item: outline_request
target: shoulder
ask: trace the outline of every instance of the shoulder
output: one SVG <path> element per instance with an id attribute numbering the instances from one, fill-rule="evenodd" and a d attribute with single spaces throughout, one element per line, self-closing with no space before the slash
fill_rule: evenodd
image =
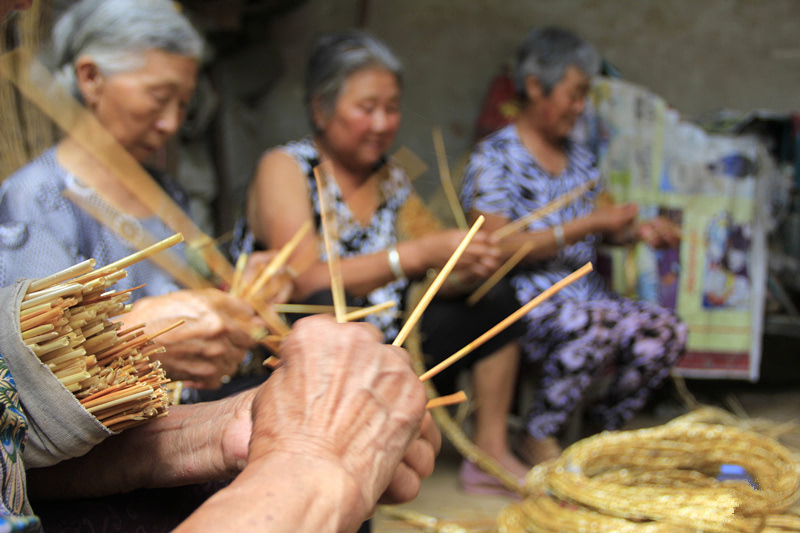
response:
<path id="1" fill-rule="evenodd" d="M 587 147 L 580 143 L 574 142 L 570 142 L 568 149 L 569 156 L 576 166 L 583 169 L 591 169 L 595 167 L 597 163 L 596 157 Z"/>
<path id="2" fill-rule="evenodd" d="M 19 210 L 26 210 L 30 213 L 33 208 L 51 211 L 66 203 L 61 193 L 66 187 L 67 173 L 58 163 L 55 158 L 54 151 L 51 149 L 19 169 L 6 179 L 0 187 L 0 200 L 5 214 Z"/>

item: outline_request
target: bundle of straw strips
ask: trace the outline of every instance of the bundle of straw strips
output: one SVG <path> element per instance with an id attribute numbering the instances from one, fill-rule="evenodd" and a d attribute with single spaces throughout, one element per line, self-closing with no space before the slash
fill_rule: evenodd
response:
<path id="1" fill-rule="evenodd" d="M 169 401 L 164 385 L 169 382 L 159 361 L 149 361 L 152 354 L 163 352 L 164 348 L 153 348 L 153 336 L 144 334 L 144 324 L 122 330 L 122 323 L 110 320 L 130 310 L 131 304 L 126 304 L 132 290 L 116 291 L 111 288 L 127 275 L 125 270 L 113 268 L 93 270 L 96 261 L 90 259 L 69 269 L 31 283 L 20 307 L 20 328 L 23 341 L 90 413 L 112 431 L 120 431 L 143 423 L 152 418 L 166 415 Z"/>

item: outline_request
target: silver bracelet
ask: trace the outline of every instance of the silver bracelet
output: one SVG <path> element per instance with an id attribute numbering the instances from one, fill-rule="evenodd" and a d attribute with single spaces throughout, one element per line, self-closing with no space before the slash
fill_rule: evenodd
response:
<path id="1" fill-rule="evenodd" d="M 565 245 L 565 237 L 563 225 L 559 224 L 552 228 L 556 246 L 557 250 L 559 251 L 563 249 Z"/>
<path id="2" fill-rule="evenodd" d="M 396 279 L 401 279 L 406 277 L 401 265 L 400 258 L 397 248 L 394 244 L 387 250 L 388 256 L 388 261 L 390 269 L 392 273 Z"/>

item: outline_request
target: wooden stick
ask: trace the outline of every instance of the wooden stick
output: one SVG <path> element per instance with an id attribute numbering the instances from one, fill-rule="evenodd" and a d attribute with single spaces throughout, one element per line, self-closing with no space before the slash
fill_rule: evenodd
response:
<path id="1" fill-rule="evenodd" d="M 282 266 L 287 262 L 289 258 L 306 235 L 312 229 L 312 221 L 307 220 L 298 230 L 294 235 L 280 250 L 267 265 L 245 294 L 245 299 L 250 299 L 262 289 L 271 278 L 275 276 Z"/>
<path id="2" fill-rule="evenodd" d="M 467 400 L 467 397 L 463 390 L 458 392 L 450 395 L 442 396 L 429 400 L 425 408 L 428 410 L 435 408 L 458 404 L 463 402 Z"/>
<path id="3" fill-rule="evenodd" d="M 436 375 L 498 334 L 536 307 L 570 284 L 588 274 L 593 270 L 591 263 L 587 264 L 558 282 L 541 293 L 535 298 L 516 311 L 492 328 L 460 350 L 420 376 L 420 381 L 425 381 Z"/>
<path id="4" fill-rule="evenodd" d="M 447 199 L 457 225 L 461 229 L 466 229 L 469 227 L 458 197 L 450 172 L 447 160 L 442 133 L 440 127 L 434 127 L 432 131 L 435 150 L 439 168 L 440 179 Z"/>
<path id="5" fill-rule="evenodd" d="M 91 272 L 75 279 L 74 282 L 79 283 L 85 283 L 89 281 L 95 280 L 107 274 L 111 274 L 116 272 L 152 256 L 170 247 L 183 241 L 183 234 L 177 233 L 146 248 Z"/>
<path id="6" fill-rule="evenodd" d="M 242 252 L 237 259 L 234 272 L 232 284 L 230 290 L 231 295 L 239 297 L 240 293 L 240 287 L 243 275 L 249 256 L 246 252 Z"/>
<path id="7" fill-rule="evenodd" d="M 42 334 L 50 332 L 54 330 L 55 326 L 52 324 L 46 324 L 26 330 L 23 330 L 22 337 L 23 341 L 33 338 Z"/>
<path id="8" fill-rule="evenodd" d="M 280 359 L 273 355 L 269 357 L 263 362 L 263 366 L 266 366 L 271 369 L 276 369 L 281 363 Z"/>
<path id="9" fill-rule="evenodd" d="M 82 288 L 81 284 L 77 283 L 71 283 L 71 284 L 48 291 L 44 293 L 32 295 L 28 294 L 23 298 L 23 302 L 20 306 L 20 311 L 23 311 L 59 297 L 67 296 L 80 293 Z"/>
<path id="10" fill-rule="evenodd" d="M 329 210 L 326 197 L 327 181 L 321 172 L 319 164 L 313 171 L 317 186 L 320 208 L 321 221 L 329 271 L 331 280 L 331 288 L 337 323 L 345 323 L 346 298 L 338 251 L 336 247 L 337 236 L 335 214 Z"/>
<path id="11" fill-rule="evenodd" d="M 502 239 L 522 229 L 529 224 L 566 205 L 595 187 L 597 184 L 597 180 L 590 180 L 578 186 L 525 216 L 506 225 L 493 232 L 492 236 L 497 239 Z"/>
<path id="12" fill-rule="evenodd" d="M 330 305 L 300 304 L 284 303 L 282 304 L 273 304 L 272 306 L 275 311 L 279 313 L 290 314 L 315 314 L 334 313 L 334 307 Z M 349 313 L 361 310 L 365 308 L 353 307 L 347 307 L 348 314 Z"/>
<path id="13" fill-rule="evenodd" d="M 397 305 L 397 301 L 392 300 L 347 313 L 344 318 L 348 322 L 358 320 L 367 316 L 393 307 Z"/>
<path id="14" fill-rule="evenodd" d="M 466 303 L 471 306 L 478 302 L 484 296 L 524 258 L 534 247 L 534 243 L 529 241 L 519 248 L 516 253 L 466 299 Z"/>
<path id="15" fill-rule="evenodd" d="M 400 331 L 392 344 L 398 347 L 402 345 L 436 293 L 449 275 L 466 248 L 482 225 L 486 219 L 482 216 L 479 217 L 435 279 L 411 314 L 409 318 Z"/>
<path id="16" fill-rule="evenodd" d="M 38 291 L 69 279 L 86 273 L 92 270 L 96 265 L 95 259 L 89 259 L 61 271 L 35 281 L 31 283 L 28 289 L 29 293 Z"/>

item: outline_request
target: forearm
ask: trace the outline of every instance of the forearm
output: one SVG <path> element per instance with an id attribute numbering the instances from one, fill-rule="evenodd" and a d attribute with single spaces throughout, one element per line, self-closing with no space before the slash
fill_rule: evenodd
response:
<path id="1" fill-rule="evenodd" d="M 357 484 L 341 467 L 319 459 L 293 454 L 275 454 L 248 466 L 231 485 L 214 495 L 184 522 L 176 532 L 207 531 L 210 524 L 225 524 L 226 529 L 237 531 L 260 531 L 283 532 L 310 531 L 355 531 L 367 517 Z"/>
<path id="2" fill-rule="evenodd" d="M 538 231 L 520 231 L 501 240 L 501 247 L 503 254 L 503 261 L 507 261 L 512 256 L 526 243 L 531 243 L 533 248 L 525 255 L 524 262 L 529 264 L 539 262 L 554 257 L 560 250 L 555 228 L 549 228 Z M 599 231 L 592 215 L 572 220 L 560 225 L 563 231 L 563 246 L 574 244 Z M 504 226 L 509 221 L 495 216 L 487 217 L 488 231 L 492 232 Z"/>
<path id="3" fill-rule="evenodd" d="M 390 267 L 388 256 L 388 250 L 382 250 L 376 253 L 344 259 L 340 262 L 343 283 L 347 294 L 354 296 L 365 296 L 374 290 L 387 284 L 396 279 Z M 301 301 L 320 291 L 329 289 L 331 285 L 329 266 L 325 263 L 318 263 L 310 268 L 301 276 L 295 280 L 296 289 L 294 294 L 294 298 Z M 406 276 L 413 279 L 420 277 L 426 272 L 427 268 L 424 263 L 418 257 L 410 243 L 402 243 L 397 246 L 400 258 L 401 266 Z"/>
<path id="4" fill-rule="evenodd" d="M 246 454 L 246 437 L 239 450 L 231 446 L 231 431 L 237 431 L 233 421 L 238 401 L 252 401 L 252 391 L 223 401 L 170 408 L 169 415 L 111 437 L 85 455 L 47 468 L 27 471 L 29 494 L 37 499 L 57 499 L 65 497 L 92 497 L 125 492 L 141 488 L 165 487 L 197 483 L 233 477 L 243 467 Z M 236 419 L 250 414 L 239 414 Z"/>

